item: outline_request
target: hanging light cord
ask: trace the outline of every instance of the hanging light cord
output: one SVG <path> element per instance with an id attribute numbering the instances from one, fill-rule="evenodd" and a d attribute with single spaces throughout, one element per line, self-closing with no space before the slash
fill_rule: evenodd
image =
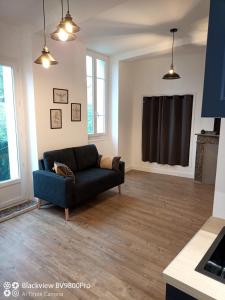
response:
<path id="1" fill-rule="evenodd" d="M 172 49 L 172 65 L 173 67 L 174 57 L 174 33 L 173 31 L 173 36 Z"/>
<path id="2" fill-rule="evenodd" d="M 63 4 L 63 0 L 61 0 L 61 4 L 62 12 L 62 21 L 64 17 L 64 15 L 63 17 L 64 9 Z"/>
<path id="3" fill-rule="evenodd" d="M 67 10 L 68 14 L 70 10 L 69 1 L 70 0 L 67 0 L 67 4 L 68 12 Z"/>
<path id="4" fill-rule="evenodd" d="M 45 10 L 45 0 L 43 0 L 43 15 L 44 29 L 44 34 L 43 32 L 44 38 L 44 47 L 46 47 L 46 25 Z"/>

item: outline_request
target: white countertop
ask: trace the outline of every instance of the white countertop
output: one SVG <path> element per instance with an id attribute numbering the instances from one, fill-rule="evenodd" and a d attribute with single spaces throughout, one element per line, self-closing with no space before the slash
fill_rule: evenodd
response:
<path id="1" fill-rule="evenodd" d="M 216 238 L 218 234 L 225 225 L 225 220 L 211 217 L 195 235 L 183 249 L 168 266 L 163 272 L 163 276 L 165 281 L 169 284 L 200 300 L 206 300 L 210 299 L 225 300 L 225 284 L 215 280 L 196 271 L 195 269 Z"/>

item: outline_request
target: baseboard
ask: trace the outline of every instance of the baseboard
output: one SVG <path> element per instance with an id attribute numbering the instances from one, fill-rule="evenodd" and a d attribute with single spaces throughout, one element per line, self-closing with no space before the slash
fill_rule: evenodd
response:
<path id="1" fill-rule="evenodd" d="M 10 212 L 5 214 L 5 215 L 2 216 L 1 214 L 0 219 L 0 223 L 8 220 L 25 213 L 29 211 L 33 210 L 37 208 L 36 202 L 34 201 L 31 202 L 29 206 L 25 207 L 21 207 L 20 209 L 17 209 L 18 206 L 20 206 L 20 204 L 15 206 L 15 211 Z M 4 210 L 0 211 L 2 212 L 6 211 Z M 27 200 L 25 203 L 26 204 Z M 13 208 L 12 209 L 13 211 Z"/>
<path id="2" fill-rule="evenodd" d="M 0 210 L 6 209 L 12 207 L 12 206 L 21 204 L 29 200 L 21 199 L 21 197 L 15 197 L 15 198 L 8 200 L 2 203 L 0 203 Z"/>
<path id="3" fill-rule="evenodd" d="M 132 170 L 133 168 L 131 166 L 127 166 L 126 168 L 125 166 L 125 173 L 126 173 Z"/>
<path id="4" fill-rule="evenodd" d="M 138 165 L 132 165 L 134 166 L 130 167 L 130 170 L 134 170 L 146 172 L 150 173 L 154 173 L 158 174 L 167 175 L 175 176 L 189 178 L 193 179 L 194 178 L 194 174 L 189 172 L 175 171 L 162 168 L 158 168 L 152 167 L 150 168 Z"/>

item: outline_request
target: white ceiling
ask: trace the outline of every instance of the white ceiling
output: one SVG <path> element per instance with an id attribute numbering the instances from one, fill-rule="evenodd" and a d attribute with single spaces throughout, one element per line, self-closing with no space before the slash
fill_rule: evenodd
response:
<path id="1" fill-rule="evenodd" d="M 186 43 L 197 45 L 202 43 L 206 40 L 209 6 L 209 0 L 70 0 L 71 12 L 77 22 L 81 28 L 79 35 L 79 39 L 86 43 L 88 48 L 110 55 L 114 55 L 157 45 L 171 43 L 171 36 L 168 30 L 172 27 L 178 27 L 179 31 L 176 36 L 177 41 L 186 40 Z M 42 0 L 0 0 L 0 22 L 11 24 L 18 26 L 25 25 L 30 25 L 34 31 L 40 31 L 42 27 Z M 45 0 L 46 4 L 46 13 L 48 30 L 52 31 L 59 20 L 61 12 L 60 7 L 60 0 Z"/>

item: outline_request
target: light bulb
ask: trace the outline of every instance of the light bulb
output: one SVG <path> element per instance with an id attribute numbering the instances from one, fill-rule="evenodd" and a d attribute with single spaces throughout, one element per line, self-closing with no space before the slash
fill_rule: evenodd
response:
<path id="1" fill-rule="evenodd" d="M 169 74 L 174 74 L 174 70 L 172 69 L 170 69 L 169 72 Z"/>
<path id="2" fill-rule="evenodd" d="M 72 22 L 67 21 L 65 24 L 65 30 L 70 33 L 74 32 L 73 31 L 73 27 L 71 23 Z"/>
<path id="3" fill-rule="evenodd" d="M 47 69 L 50 67 L 50 62 L 47 58 L 43 58 L 42 61 L 42 66 Z"/>
<path id="4" fill-rule="evenodd" d="M 63 41 L 67 41 L 67 40 L 69 36 L 67 32 L 63 29 L 61 28 L 59 31 L 58 35 L 60 40 Z"/>

